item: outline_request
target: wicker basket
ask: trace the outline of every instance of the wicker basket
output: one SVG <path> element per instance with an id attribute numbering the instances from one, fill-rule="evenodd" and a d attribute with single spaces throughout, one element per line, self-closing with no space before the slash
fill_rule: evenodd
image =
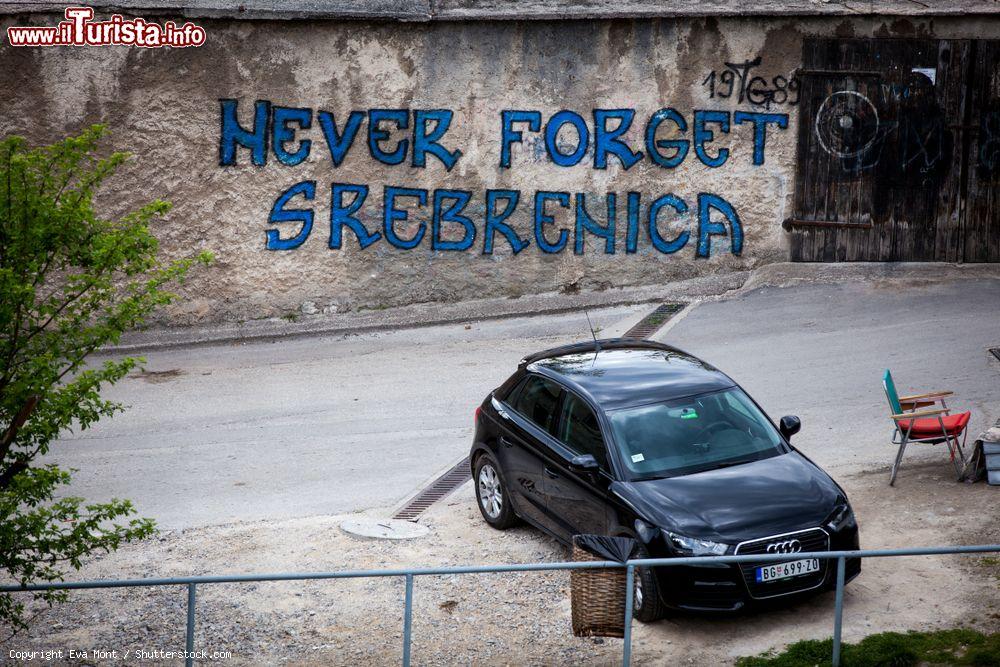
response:
<path id="1" fill-rule="evenodd" d="M 624 620 L 626 596 L 626 572 L 624 568 L 604 568 L 600 569 L 579 569 L 571 570 L 571 594 L 572 626 L 574 635 L 582 637 L 596 636 L 620 638 L 624 636 Z M 576 561 L 591 561 L 606 560 L 593 555 L 574 543 L 571 557 Z"/>

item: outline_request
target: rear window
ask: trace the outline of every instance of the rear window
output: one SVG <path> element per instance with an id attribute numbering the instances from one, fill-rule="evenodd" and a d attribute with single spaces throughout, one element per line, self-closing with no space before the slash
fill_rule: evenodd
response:
<path id="1" fill-rule="evenodd" d="M 513 406 L 515 410 L 547 432 L 553 433 L 561 389 L 557 384 L 539 376 L 529 375 L 519 388 L 515 390 Z"/>

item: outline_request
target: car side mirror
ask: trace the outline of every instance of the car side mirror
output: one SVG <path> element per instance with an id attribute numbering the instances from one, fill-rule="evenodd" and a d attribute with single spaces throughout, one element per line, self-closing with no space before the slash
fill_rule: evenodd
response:
<path id="1" fill-rule="evenodd" d="M 789 415 L 781 418 L 779 425 L 779 431 L 786 440 L 790 439 L 792 435 L 798 433 L 801 427 L 801 422 L 798 417 Z"/>
<path id="2" fill-rule="evenodd" d="M 579 473 L 596 473 L 599 469 L 599 465 L 595 457 L 590 454 L 581 454 L 573 457 L 570 461 L 569 466 L 572 471 Z"/>

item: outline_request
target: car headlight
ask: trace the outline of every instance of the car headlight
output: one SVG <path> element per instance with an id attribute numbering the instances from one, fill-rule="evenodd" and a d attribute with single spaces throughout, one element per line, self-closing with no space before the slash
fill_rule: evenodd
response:
<path id="1" fill-rule="evenodd" d="M 852 528 L 856 526 L 856 520 L 851 506 L 847 503 L 836 509 L 827 522 L 827 526 L 835 532 L 848 528 Z"/>
<path id="2" fill-rule="evenodd" d="M 729 545 L 708 540 L 689 537 L 679 534 L 667 531 L 666 533 L 670 541 L 672 547 L 683 555 L 705 556 L 710 555 L 724 555 L 729 549 Z"/>

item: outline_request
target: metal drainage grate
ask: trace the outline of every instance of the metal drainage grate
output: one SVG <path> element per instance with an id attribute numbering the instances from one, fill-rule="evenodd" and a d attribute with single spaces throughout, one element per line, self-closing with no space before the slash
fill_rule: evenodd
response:
<path id="1" fill-rule="evenodd" d="M 686 304 L 676 303 L 666 303 L 658 307 L 625 333 L 623 337 L 633 339 L 645 339 L 657 331 L 674 315 L 684 308 Z"/>
<path id="2" fill-rule="evenodd" d="M 989 348 L 989 352 L 993 354 L 993 356 L 999 360 L 1000 360 L 1000 348 Z"/>
<path id="3" fill-rule="evenodd" d="M 435 480 L 428 486 L 419 492 L 393 515 L 393 519 L 416 521 L 422 513 L 428 509 L 431 505 L 445 497 L 471 478 L 470 459 L 466 457 Z"/>

